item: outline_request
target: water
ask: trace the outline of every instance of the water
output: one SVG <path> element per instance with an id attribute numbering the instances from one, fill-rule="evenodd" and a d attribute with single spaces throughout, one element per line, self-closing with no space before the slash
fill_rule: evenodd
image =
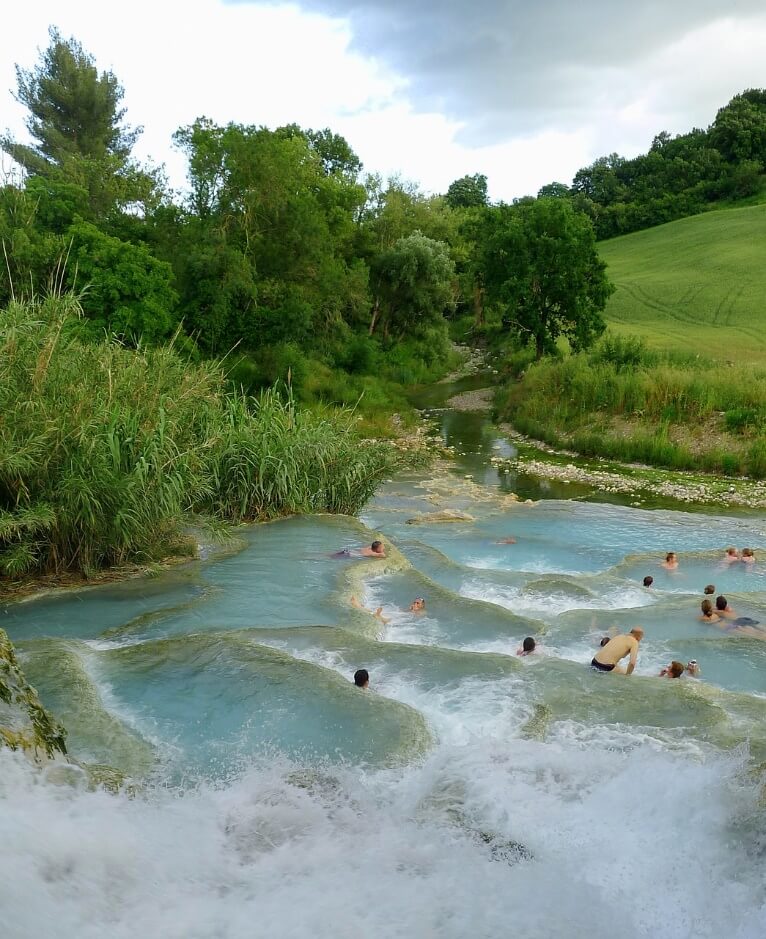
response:
<path id="1" fill-rule="evenodd" d="M 634 937 L 761 937 L 766 929 L 762 768 L 766 761 L 766 642 L 701 623 L 697 618 L 703 586 L 712 581 L 738 612 L 766 624 L 766 535 L 761 518 L 634 508 L 601 502 L 592 490 L 543 491 L 534 480 L 497 475 L 488 458 L 503 445 L 482 416 L 434 412 L 446 440 L 459 451 L 454 470 L 400 477 L 384 487 L 359 520 L 324 517 L 287 520 L 243 530 L 243 550 L 154 578 L 10 605 L 0 615 L 41 698 L 68 726 L 71 753 L 79 759 L 113 765 L 138 780 L 138 792 L 115 796 L 57 783 L 52 769 L 39 774 L 17 755 L 0 750 L 0 921 L 3 936 L 124 937 L 382 936 L 386 937 L 609 936 Z M 602 634 L 640 624 L 647 630 L 634 677 L 596 675 L 587 666 Z M 396 547 L 386 562 L 331 559 L 336 548 L 371 541 L 380 530 Z M 663 680 L 656 675 L 671 658 L 700 660 L 703 679 Z M 752 570 L 720 564 L 726 545 L 753 546 L 759 561 Z M 447 506 L 469 513 L 474 521 L 423 523 L 422 514 Z M 525 635 L 536 635 L 541 651 L 528 659 L 514 654 Z M 356 690 L 350 679 L 358 666 L 371 671 L 371 690 Z M 666 550 L 679 552 L 681 568 L 672 575 L 658 566 Z M 382 605 L 386 624 L 350 605 L 353 594 L 370 610 Z M 423 403 L 437 408 L 455 388 L 440 388 Z M 515 505 L 507 496 L 512 491 L 543 502 Z M 424 613 L 408 612 L 415 595 L 427 599 Z M 640 585 L 646 572 L 656 579 L 651 590 Z"/>

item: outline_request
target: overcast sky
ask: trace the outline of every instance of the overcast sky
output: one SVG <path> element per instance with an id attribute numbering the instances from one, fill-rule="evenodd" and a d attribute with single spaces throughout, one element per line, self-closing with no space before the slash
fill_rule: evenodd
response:
<path id="1" fill-rule="evenodd" d="M 655 132 L 677 133 L 709 124 L 732 95 L 748 87 L 766 87 L 766 4 L 761 0 L 536 0 L 303 0 L 299 3 L 260 3 L 244 0 L 135 0 L 129 5 L 108 0 L 27 0 L 14 6 L 0 33 L 0 125 L 23 137 L 23 110 L 12 98 L 15 62 L 30 68 L 46 44 L 49 24 L 80 40 L 102 69 L 112 68 L 126 89 L 127 121 L 145 128 L 136 154 L 166 163 L 174 186 L 183 185 L 184 163 L 171 146 L 172 131 L 203 114 L 218 122 L 234 121 L 275 126 L 290 122 L 316 128 L 328 126 L 348 139 L 370 172 L 399 173 L 430 191 L 444 191 L 452 180 L 467 173 L 486 173 L 492 198 L 512 199 L 554 180 L 569 183 L 578 168 L 611 151 L 630 156 L 647 149 Z"/>

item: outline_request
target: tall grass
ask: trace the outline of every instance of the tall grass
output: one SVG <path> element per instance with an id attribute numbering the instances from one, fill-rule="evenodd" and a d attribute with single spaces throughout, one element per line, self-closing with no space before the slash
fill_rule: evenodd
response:
<path id="1" fill-rule="evenodd" d="M 724 366 L 681 351 L 666 353 L 650 350 L 638 338 L 606 336 L 592 351 L 527 365 L 521 381 L 510 381 L 498 399 L 499 410 L 521 430 L 554 445 L 568 445 L 587 455 L 600 455 L 675 468 L 696 468 L 766 477 L 766 369 L 755 365 Z M 695 434 L 700 442 L 694 450 L 671 438 L 682 430 Z M 510 362 L 509 373 L 519 373 L 514 362 Z"/>
<path id="2" fill-rule="evenodd" d="M 190 512 L 204 512 L 234 522 L 293 512 L 357 512 L 395 462 L 395 452 L 366 445 L 354 434 L 353 415 L 348 412 L 299 412 L 290 396 L 271 390 L 256 398 L 231 393 L 222 369 L 214 363 L 190 364 L 171 348 L 128 350 L 116 342 L 85 343 L 76 337 L 77 304 L 67 296 L 34 303 L 13 303 L 0 314 L 0 575 L 13 576 L 39 571 L 84 571 L 166 555 L 181 542 L 183 527 Z"/>

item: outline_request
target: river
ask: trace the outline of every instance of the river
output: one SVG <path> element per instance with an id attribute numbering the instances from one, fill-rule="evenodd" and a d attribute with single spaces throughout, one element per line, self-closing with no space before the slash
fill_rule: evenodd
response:
<path id="1" fill-rule="evenodd" d="M 766 624 L 766 531 L 761 517 L 639 508 L 583 487 L 544 483 L 500 471 L 490 459 L 513 452 L 484 416 L 444 409 L 446 399 L 471 381 L 424 391 L 419 402 L 457 455 L 451 467 L 403 475 L 387 483 L 359 518 L 302 517 L 241 529 L 241 546 L 154 577 L 6 605 L 0 618 L 43 702 L 68 726 L 70 752 L 80 760 L 108 764 L 134 777 L 138 788 L 118 795 L 57 783 L 53 771 L 35 771 L 19 755 L 0 750 L 0 925 L 4 937 L 236 939 L 247 937 L 587 937 L 760 937 L 766 934 L 764 767 L 766 760 L 766 643 L 697 621 L 703 585 L 713 582 L 739 614 Z M 587 665 L 608 630 L 636 625 L 646 628 L 634 677 L 597 674 Z M 339 548 L 370 543 L 377 531 L 392 545 L 386 562 L 330 557 Z M 656 674 L 672 659 L 700 661 L 702 679 L 661 680 Z M 756 548 L 756 566 L 721 565 L 728 544 Z M 425 515 L 447 508 L 466 514 L 464 520 L 438 524 Z M 370 670 L 370 690 L 355 689 L 350 677 L 359 666 Z M 537 637 L 538 652 L 524 659 L 515 653 L 525 635 Z M 350 605 L 352 594 L 370 611 L 381 605 L 387 624 Z M 677 573 L 658 566 L 669 549 L 680 555 Z M 422 614 L 407 610 L 416 595 L 427 601 Z"/>

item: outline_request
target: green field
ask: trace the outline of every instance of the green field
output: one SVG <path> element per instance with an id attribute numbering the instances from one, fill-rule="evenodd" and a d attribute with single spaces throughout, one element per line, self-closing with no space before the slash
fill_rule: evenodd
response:
<path id="1" fill-rule="evenodd" d="M 598 247 L 617 290 L 609 302 L 605 314 L 609 327 L 616 333 L 640 335 L 651 347 L 681 349 L 726 361 L 766 361 L 766 204 L 741 208 L 713 211 L 600 243 Z"/>

